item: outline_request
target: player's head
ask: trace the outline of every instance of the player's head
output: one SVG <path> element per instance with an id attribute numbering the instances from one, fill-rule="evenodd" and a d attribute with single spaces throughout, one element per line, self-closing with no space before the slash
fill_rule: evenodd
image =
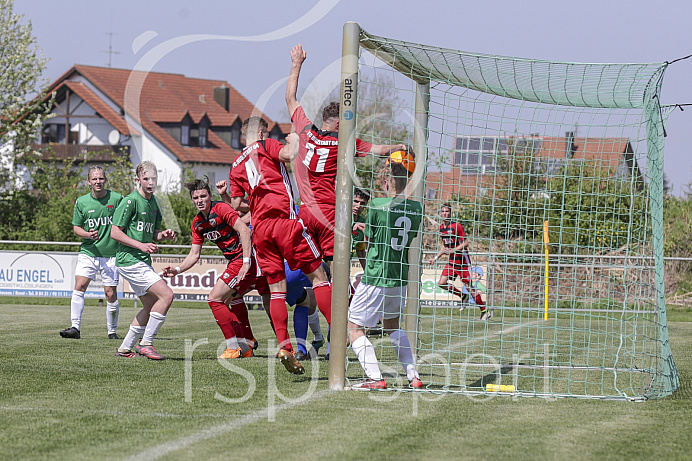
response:
<path id="1" fill-rule="evenodd" d="M 156 166 L 153 162 L 145 161 L 136 166 L 136 180 L 138 183 L 141 190 L 147 194 L 153 194 L 156 188 L 158 179 Z"/>
<path id="2" fill-rule="evenodd" d="M 338 130 L 339 120 L 339 111 L 340 107 L 339 102 L 335 101 L 331 101 L 327 106 L 325 106 L 322 112 L 323 128 L 330 131 L 334 131 Z"/>
<path id="3" fill-rule="evenodd" d="M 106 174 L 104 170 L 101 166 L 91 166 L 88 171 L 87 180 L 87 185 L 95 192 L 99 192 L 104 189 L 105 184 L 107 180 Z"/>
<path id="4" fill-rule="evenodd" d="M 251 116 L 243 122 L 241 129 L 241 135 L 245 140 L 247 145 L 260 140 L 267 139 L 269 133 L 268 126 L 268 122 L 260 116 Z"/>
<path id="5" fill-rule="evenodd" d="M 405 166 L 403 164 L 396 162 L 388 162 L 379 171 L 379 180 L 381 187 L 391 195 L 399 194 L 404 192 L 408 183 L 409 173 Z"/>
<path id="6" fill-rule="evenodd" d="M 352 210 L 353 216 L 359 216 L 362 212 L 366 206 L 370 199 L 370 195 L 368 191 L 359 188 L 355 188 L 354 191 Z"/>
<path id="7" fill-rule="evenodd" d="M 204 176 L 203 179 L 196 179 L 190 182 L 185 183 L 185 187 L 189 190 L 191 198 L 197 209 L 201 211 L 208 212 L 211 207 L 211 188 L 209 184 L 209 180 L 207 176 Z"/>
<path id="8" fill-rule="evenodd" d="M 448 203 L 443 203 L 440 208 L 440 215 L 443 220 L 447 220 L 451 219 L 452 213 L 452 209 L 450 204 Z"/>

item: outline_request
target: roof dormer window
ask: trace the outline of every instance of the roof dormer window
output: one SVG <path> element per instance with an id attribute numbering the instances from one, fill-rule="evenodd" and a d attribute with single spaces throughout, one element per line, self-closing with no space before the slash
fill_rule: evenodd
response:
<path id="1" fill-rule="evenodd" d="M 181 136 L 180 143 L 185 146 L 191 145 L 190 144 L 190 121 L 189 117 L 185 117 L 182 122 L 181 127 Z"/>
<path id="2" fill-rule="evenodd" d="M 208 134 L 209 124 L 208 120 L 205 116 L 199 123 L 198 142 L 199 147 L 207 147 L 208 141 Z"/>

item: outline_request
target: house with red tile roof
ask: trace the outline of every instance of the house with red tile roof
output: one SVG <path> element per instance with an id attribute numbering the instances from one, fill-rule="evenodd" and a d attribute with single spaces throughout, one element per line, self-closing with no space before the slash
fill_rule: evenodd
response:
<path id="1" fill-rule="evenodd" d="M 512 150 L 530 151 L 534 155 L 532 169 L 539 179 L 546 180 L 552 175 L 558 174 L 566 166 L 576 167 L 586 175 L 596 174 L 606 177 L 633 180 L 640 188 L 645 182 L 636 160 L 632 144 L 628 138 L 574 137 L 570 132 L 564 137 L 541 136 L 537 135 L 524 137 L 492 136 L 455 136 L 452 157 L 441 170 L 428 172 L 426 179 L 426 198 L 442 201 L 448 201 L 455 195 L 466 200 L 475 201 L 477 197 L 492 196 L 493 189 L 502 185 L 504 180 L 503 165 Z M 521 146 L 513 149 L 507 145 Z"/>
<path id="2" fill-rule="evenodd" d="M 280 124 L 270 119 L 224 80 L 197 79 L 175 74 L 76 65 L 52 83 L 48 93 L 56 93 L 53 117 L 44 122 L 39 143 L 50 144 L 58 157 L 78 156 L 90 151 L 108 151 L 93 160 L 106 163 L 117 155 L 128 155 L 134 165 L 146 160 L 153 161 L 159 169 L 159 186 L 165 190 L 179 190 L 182 170 L 191 169 L 197 177 L 206 175 L 213 181 L 226 178 L 231 164 L 243 147 L 240 136 L 241 121 L 252 115 L 263 116 L 269 123 L 270 137 L 283 140 L 290 129 L 290 123 Z"/>

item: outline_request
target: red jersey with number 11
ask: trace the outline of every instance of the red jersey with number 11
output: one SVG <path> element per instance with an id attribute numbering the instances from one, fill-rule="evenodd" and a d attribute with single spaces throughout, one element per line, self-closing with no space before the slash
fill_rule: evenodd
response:
<path id="1" fill-rule="evenodd" d="M 336 201 L 336 183 L 338 140 L 338 132 L 319 130 L 306 115 L 301 105 L 292 114 L 292 121 L 296 131 L 300 138 L 300 146 L 295 167 L 296 178 L 302 206 L 314 207 L 315 205 L 321 208 L 334 209 Z M 372 150 L 372 144 L 356 139 L 356 157 L 363 157 Z"/>
<path id="2" fill-rule="evenodd" d="M 269 139 L 262 141 L 258 141 L 246 147 L 233 163 L 229 176 L 231 197 L 238 197 L 247 194 L 249 198 L 249 204 L 253 222 L 271 218 L 296 218 L 291 182 L 284 164 L 279 159 L 279 153 L 283 146 L 280 142 L 274 139 Z"/>

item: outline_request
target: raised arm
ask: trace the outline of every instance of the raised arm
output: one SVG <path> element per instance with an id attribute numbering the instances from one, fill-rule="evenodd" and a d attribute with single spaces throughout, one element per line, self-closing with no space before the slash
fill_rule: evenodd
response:
<path id="1" fill-rule="evenodd" d="M 284 163 L 288 163 L 293 160 L 298 153 L 299 149 L 299 136 L 294 132 L 287 135 L 286 139 L 287 143 L 283 146 L 279 152 L 278 157 L 280 161 Z"/>
<path id="2" fill-rule="evenodd" d="M 384 144 L 376 144 L 372 146 L 370 153 L 374 155 L 381 156 L 387 156 L 393 152 L 400 151 L 400 150 L 405 151 L 409 148 L 404 144 L 394 144 L 390 145 Z"/>
<path id="3" fill-rule="evenodd" d="M 302 45 L 298 44 L 293 47 L 291 51 L 291 58 L 292 64 L 288 79 L 285 96 L 289 114 L 292 118 L 294 112 L 300 104 L 297 99 L 297 92 L 299 76 L 302 64 L 306 58 L 306 52 L 302 49 Z"/>

